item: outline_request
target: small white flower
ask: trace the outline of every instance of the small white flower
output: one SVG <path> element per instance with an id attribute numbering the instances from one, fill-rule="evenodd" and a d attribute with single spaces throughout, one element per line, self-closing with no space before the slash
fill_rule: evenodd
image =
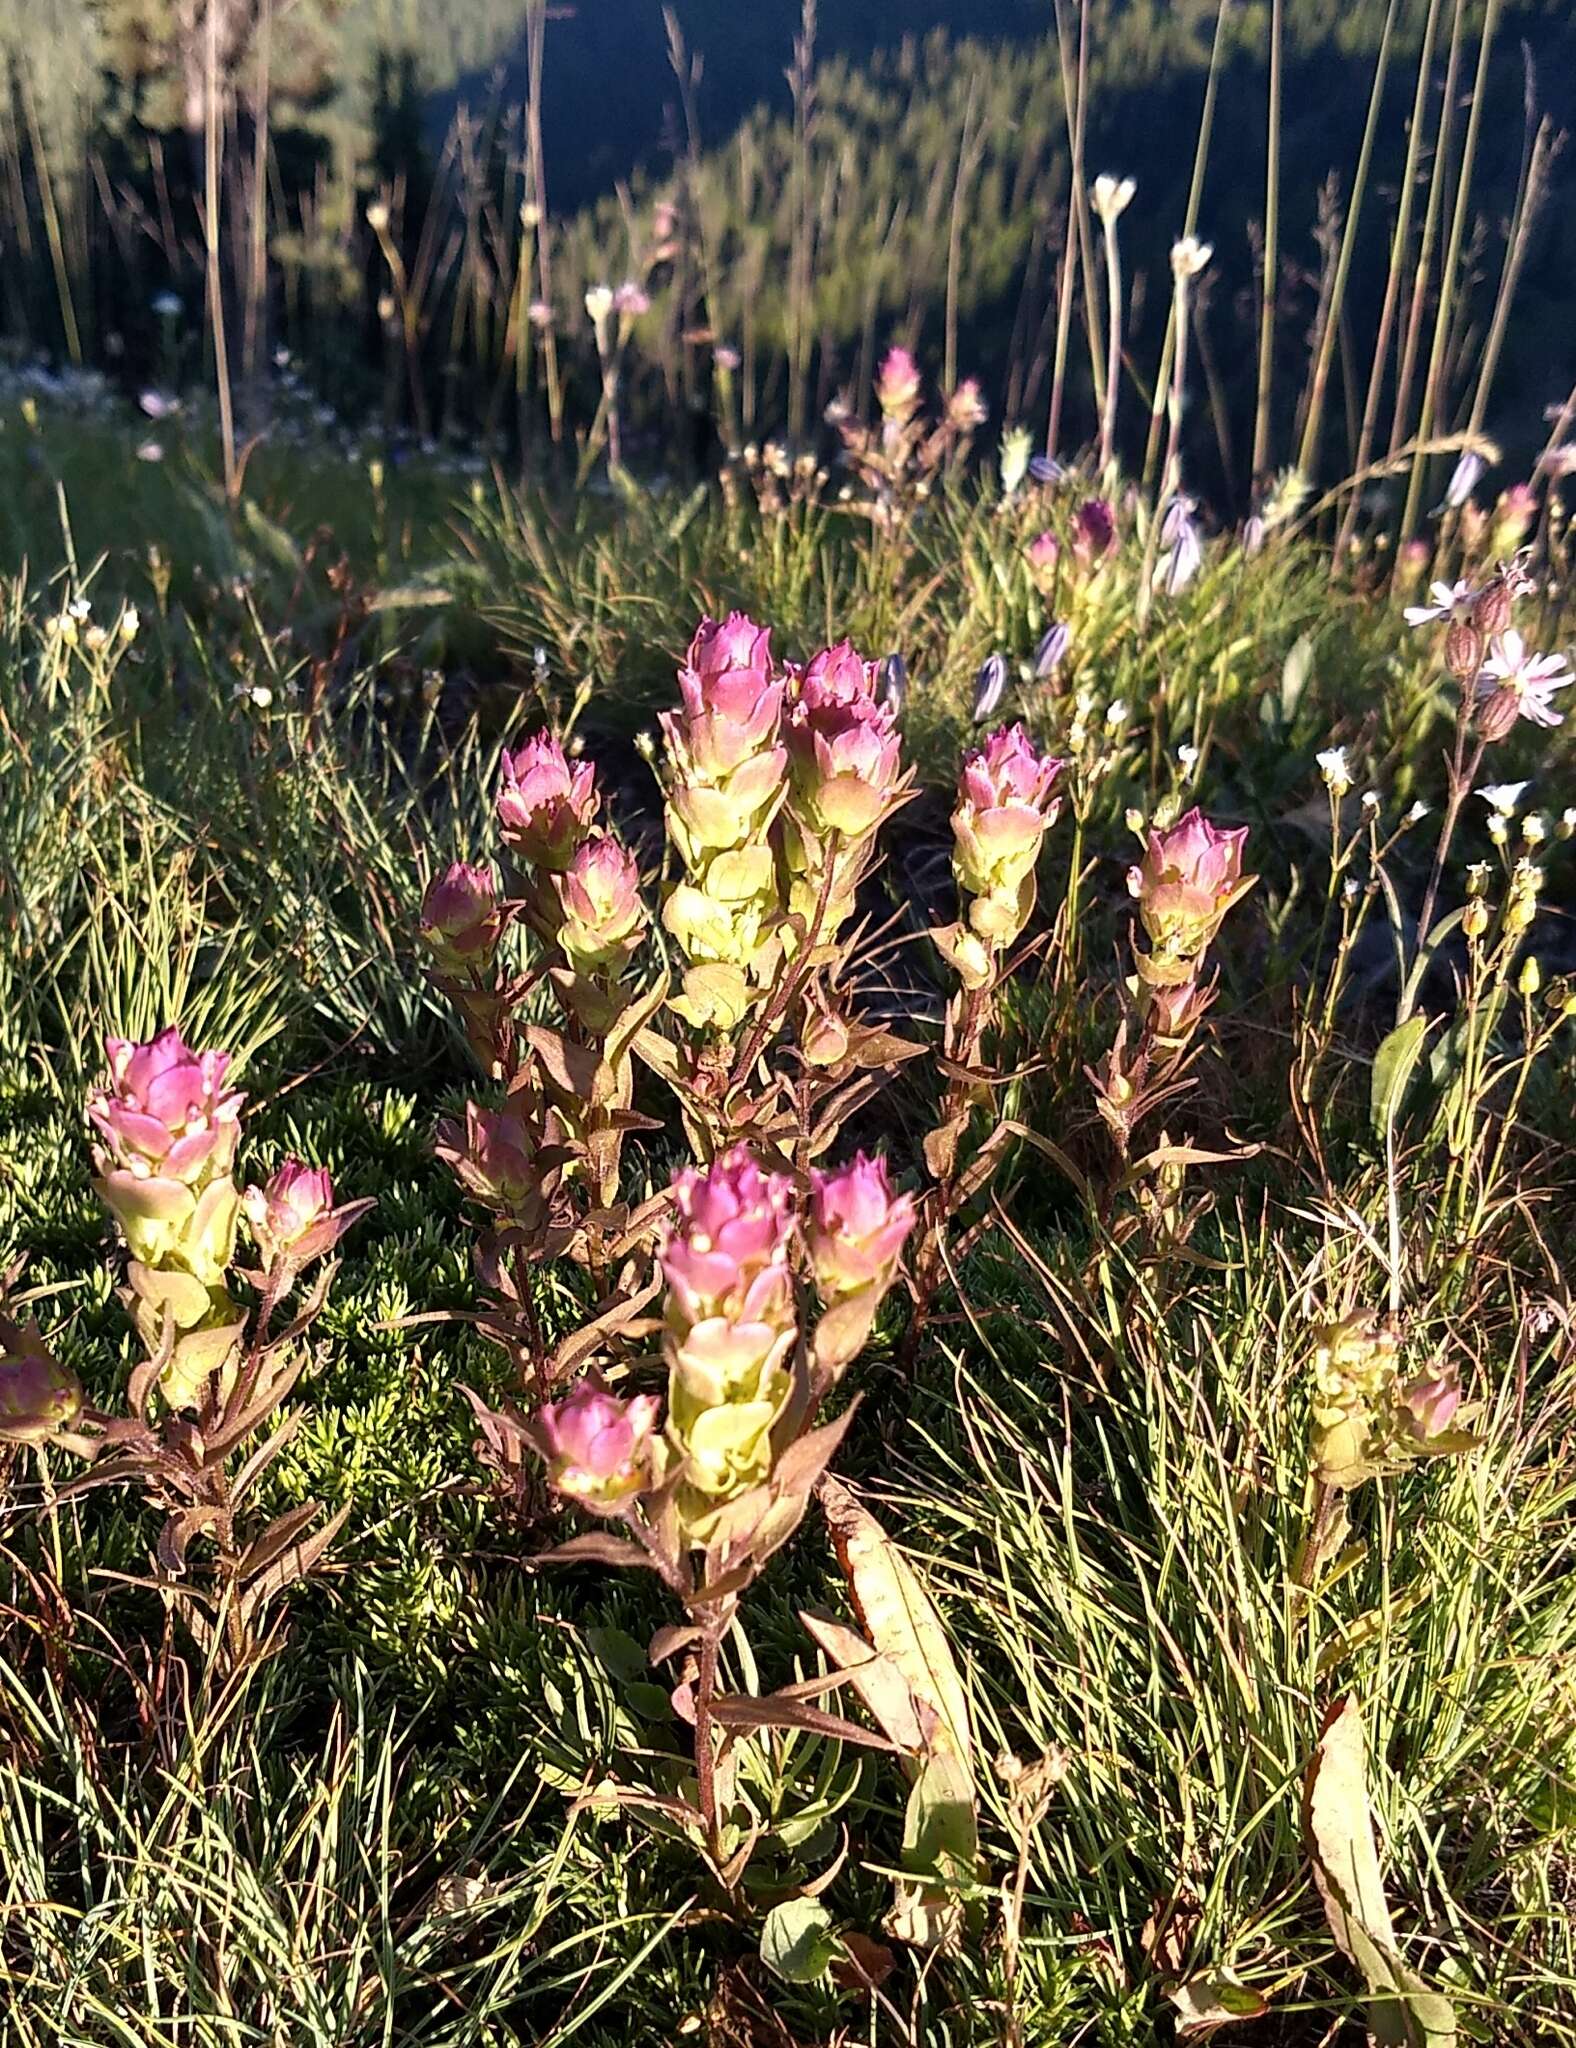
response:
<path id="1" fill-rule="evenodd" d="M 1492 843 L 1498 846 L 1503 846 L 1507 843 L 1510 820 L 1507 814 L 1497 812 L 1491 815 L 1488 824 L 1488 834 Z"/>
<path id="2" fill-rule="evenodd" d="M 1198 748 L 1190 744 L 1182 744 L 1177 751 L 1177 758 L 1183 770 L 1189 773 L 1195 768 L 1200 757 Z"/>
<path id="3" fill-rule="evenodd" d="M 1523 819 L 1521 829 L 1523 841 L 1530 845 L 1536 845 L 1545 841 L 1548 835 L 1548 822 L 1541 814 L 1533 813 Z"/>
<path id="4" fill-rule="evenodd" d="M 1451 583 L 1436 581 L 1431 585 L 1428 604 L 1406 607 L 1402 616 L 1410 626 L 1420 627 L 1445 619 L 1455 622 L 1467 619 L 1479 593 L 1465 579 Z"/>
<path id="5" fill-rule="evenodd" d="M 1344 747 L 1333 747 L 1317 753 L 1316 760 L 1327 787 L 1337 796 L 1343 795 L 1351 788 L 1352 779 Z"/>
<path id="6" fill-rule="evenodd" d="M 1095 210 L 1105 226 L 1111 226 L 1130 203 L 1136 191 L 1136 181 L 1131 178 L 1117 178 L 1109 174 L 1100 174 L 1093 180 L 1092 195 Z"/>
<path id="7" fill-rule="evenodd" d="M 1360 886 L 1355 876 L 1348 876 L 1343 883 L 1342 889 L 1343 899 L 1348 902 L 1355 901 L 1358 897 Z"/>
<path id="8" fill-rule="evenodd" d="M 606 319 L 613 305 L 614 295 L 611 287 L 605 284 L 599 284 L 588 289 L 585 294 L 585 306 L 588 315 L 595 325 L 601 325 Z"/>
<path id="9" fill-rule="evenodd" d="M 1105 723 L 1108 728 L 1114 730 L 1119 728 L 1127 722 L 1130 714 L 1130 707 L 1124 700 L 1118 699 L 1109 704 L 1105 713 Z"/>
<path id="10" fill-rule="evenodd" d="M 173 416 L 180 409 L 178 400 L 151 387 L 139 394 L 139 407 L 148 418 L 157 421 Z"/>
<path id="11" fill-rule="evenodd" d="M 1406 815 L 1406 822 L 1410 825 L 1419 823 L 1430 814 L 1431 806 L 1422 800 L 1418 800 L 1411 805 Z"/>
<path id="12" fill-rule="evenodd" d="M 1173 244 L 1171 252 L 1171 266 L 1175 277 L 1179 280 L 1191 278 L 1199 274 L 1211 259 L 1213 252 L 1212 245 L 1200 241 L 1194 236 L 1185 236 Z"/>
<path id="13" fill-rule="evenodd" d="M 1563 716 L 1552 707 L 1552 693 L 1576 681 L 1563 654 L 1535 655 L 1528 652 L 1521 634 L 1510 628 L 1496 638 L 1475 682 L 1479 700 L 1496 696 L 1505 689 L 1516 697 L 1519 716 L 1547 729 L 1561 725 Z"/>
<path id="14" fill-rule="evenodd" d="M 80 596 L 71 601 L 69 608 L 70 616 L 79 622 L 86 620 L 91 612 L 91 603 L 89 599 Z"/>
<path id="15" fill-rule="evenodd" d="M 1476 792 L 1488 805 L 1492 813 L 1507 816 L 1513 815 L 1530 784 L 1526 781 L 1514 783 L 1481 786 Z"/>
<path id="16" fill-rule="evenodd" d="M 1364 813 L 1375 814 L 1379 811 L 1381 804 L 1381 798 L 1378 792 L 1373 790 L 1364 791 L 1361 802 Z"/>

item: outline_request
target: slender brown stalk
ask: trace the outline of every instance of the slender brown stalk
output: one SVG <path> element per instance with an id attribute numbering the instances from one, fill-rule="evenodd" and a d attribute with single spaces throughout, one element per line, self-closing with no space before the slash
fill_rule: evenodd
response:
<path id="1" fill-rule="evenodd" d="M 1465 0 L 1454 0 L 1452 28 L 1436 143 L 1416 268 L 1414 274 L 1392 412 L 1389 453 L 1393 456 L 1409 435 L 1411 389 L 1431 281 L 1434 249 L 1437 240 L 1447 178 L 1463 36 Z"/>
<path id="2" fill-rule="evenodd" d="M 1442 272 L 1431 354 L 1423 388 L 1417 438 L 1426 442 L 1432 434 L 1436 412 L 1442 416 L 1446 412 L 1445 355 L 1452 305 L 1465 232 L 1477 140 L 1487 91 L 1488 69 L 1502 0 L 1488 0 L 1479 49 L 1479 56 L 1458 177 L 1451 229 Z M 1412 469 L 1403 515 L 1400 539 L 1404 543 L 1412 534 L 1418 514 L 1427 466 L 1426 459 L 1420 459 Z"/>
<path id="3" fill-rule="evenodd" d="M 1317 461 L 1329 373 L 1344 306 L 1345 295 L 1383 98 L 1389 56 L 1400 0 L 1390 0 L 1375 62 L 1373 83 L 1331 291 L 1328 314 L 1321 328 L 1310 382 L 1308 403 L 1296 466 L 1306 478 L 1312 478 Z"/>
<path id="4" fill-rule="evenodd" d="M 1195 148 L 1193 169 L 1183 227 L 1184 236 L 1191 236 L 1196 230 L 1209 152 L 1227 24 L 1233 0 L 1220 0 Z M 1174 304 L 1170 311 L 1151 403 L 1151 417 L 1142 476 L 1143 486 L 1148 487 L 1159 452 L 1162 421 L 1165 416 L 1173 353 L 1176 345 Z"/>
<path id="5" fill-rule="evenodd" d="M 1087 54 L 1088 0 L 1080 0 L 1080 36 L 1076 76 L 1070 67 L 1061 0 L 1055 0 L 1055 28 L 1063 88 L 1064 113 L 1069 133 L 1070 163 L 1067 215 L 1058 300 L 1056 337 L 1045 452 L 1054 457 L 1060 437 L 1067 353 L 1082 243 L 1077 231 L 1079 194 L 1082 170 Z"/>
<path id="6" fill-rule="evenodd" d="M 1352 469 L 1353 479 L 1364 477 L 1369 471 L 1391 335 L 1399 303 L 1403 268 L 1410 237 L 1411 211 L 1427 105 L 1432 54 L 1442 0 L 1430 0 L 1418 62 L 1407 148 L 1385 289 L 1369 375 L 1363 413 Z M 1350 490 L 1332 558 L 1332 571 L 1344 560 L 1356 525 L 1361 494 L 1354 484 Z"/>
<path id="7" fill-rule="evenodd" d="M 527 160 L 529 168 L 529 209 L 540 296 L 549 313 L 541 339 L 552 441 L 556 443 L 562 439 L 564 398 L 555 331 L 551 316 L 552 300 L 551 241 L 542 132 L 542 103 L 545 48 L 546 0 L 528 0 L 526 47 L 527 69 Z"/>
<path id="8" fill-rule="evenodd" d="M 1255 486 L 1266 475 L 1269 459 L 1276 303 L 1278 279 L 1281 102 L 1282 88 L 1282 0 L 1272 0 L 1270 19 L 1267 156 L 1258 349 L 1258 366 L 1251 484 Z"/>
<path id="9" fill-rule="evenodd" d="M 213 343 L 226 500 L 233 503 L 238 493 L 238 474 L 222 288 L 220 228 L 220 178 L 221 122 L 218 44 L 219 0 L 208 0 L 206 15 L 206 75 L 204 139 L 204 231 L 208 299 Z"/>

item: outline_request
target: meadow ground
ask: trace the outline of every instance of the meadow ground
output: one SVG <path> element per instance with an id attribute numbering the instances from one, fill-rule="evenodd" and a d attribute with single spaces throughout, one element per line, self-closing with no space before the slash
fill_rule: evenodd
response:
<path id="1" fill-rule="evenodd" d="M 1572 2040 L 1573 1502 L 1571 744 L 1525 718 L 1470 761 L 1478 790 L 1449 815 L 1459 700 L 1441 623 L 1407 626 L 1423 573 L 1360 550 L 1340 570 L 1287 523 L 1256 549 L 1201 535 L 1196 573 L 1172 577 L 1142 502 L 1118 491 L 1110 553 L 1084 511 L 1101 482 L 957 467 L 894 521 L 741 468 L 723 493 L 638 488 L 552 499 L 418 462 L 386 479 L 349 460 L 276 453 L 233 512 L 184 453 L 139 464 L 129 428 L 44 409 L 6 430 L 7 504 L 29 564 L 6 588 L 0 667 L 0 1230 L 13 1304 L 104 1413 L 122 1412 L 138 1344 L 83 1120 L 109 1035 L 229 1049 L 246 1096 L 243 1180 L 293 1154 L 329 1169 L 340 1201 L 370 1199 L 302 1351 L 298 1428 L 262 1478 L 252 1512 L 346 1511 L 271 1655 L 248 1662 L 190 1634 L 138 1489 L 70 1492 L 81 1459 L 46 1432 L 11 1449 L 4 1533 L 1 2040 L 57 2043 L 1133 2043 L 1230 2023 L 1245 2042 Z M 477 1327 L 476 1210 L 432 1148 L 436 1120 L 493 1098 L 420 941 L 424 884 L 452 860 L 496 861 L 501 756 L 548 722 L 602 772 L 607 811 L 641 857 L 652 902 L 677 872 L 647 746 L 700 614 L 769 621 L 779 659 L 841 640 L 907 666 L 898 731 L 920 783 L 862 888 L 846 1010 L 937 1049 L 956 982 L 930 934 L 954 915 L 952 788 L 983 688 L 1064 766 L 1033 912 L 970 1091 L 934 1056 L 891 1065 L 836 1143 L 877 1149 L 922 1205 L 950 1187 L 944 1232 L 890 1293 L 829 1409 L 862 1395 L 836 1465 L 904 1553 L 946 1639 L 887 1631 L 819 1505 L 761 1575 L 719 1653 L 725 1687 L 755 1697 L 827 1667 L 800 1614 L 859 1620 L 910 1687 L 962 1687 L 964 1780 L 944 1818 L 916 1798 L 938 1738 L 865 1748 L 883 1718 L 843 1689 L 836 1719 L 736 1734 L 720 1837 L 697 1839 L 693 1679 L 646 1656 L 674 1601 L 649 1574 L 529 1566 L 549 1542 L 603 1525 L 478 1463 L 474 1406 L 519 1392 L 520 1355 Z M 1206 934 L 1219 991 L 1172 1067 L 1154 1047 L 1129 868 L 1194 803 L 1245 839 L 1252 888 Z M 687 1149 L 655 1071 L 640 1071 L 622 1176 L 629 1202 L 662 1192 Z M 531 1271 L 543 1355 L 578 1328 L 600 1283 L 564 1254 Z M 1435 527 L 1434 573 L 1490 579 L 1498 535 L 1451 512 Z M 1555 524 L 1549 577 L 1513 601 L 1529 650 L 1567 640 Z M 1110 1057 L 1123 1014 L 1154 1054 L 1129 1135 Z M 654 1388 L 658 1329 L 609 1334 L 618 1383 Z M 925 1142 L 961 1099 L 961 1181 Z M 654 922 L 634 974 L 684 959 Z M 545 1026 L 558 998 L 538 980 L 521 1012 Z M 754 1828 L 761 1838 L 742 1873 L 718 1868 Z M 207 1583 L 199 1530 L 184 1583 Z"/>

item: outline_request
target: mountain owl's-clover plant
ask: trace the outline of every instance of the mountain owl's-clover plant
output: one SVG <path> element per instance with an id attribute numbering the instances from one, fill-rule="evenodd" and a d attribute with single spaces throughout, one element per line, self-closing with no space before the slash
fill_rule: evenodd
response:
<path id="1" fill-rule="evenodd" d="M 332 1542 L 348 1509 L 318 1525 L 319 1505 L 310 1500 L 257 1527 L 251 1514 L 260 1483 L 303 1419 L 278 1413 L 312 1358 L 307 1335 L 326 1299 L 335 1268 L 322 1264 L 306 1297 L 285 1306 L 307 1269 L 323 1261 L 371 1201 L 337 1204 L 329 1173 L 288 1157 L 263 1184 L 240 1189 L 235 1178 L 245 1097 L 228 1083 L 232 1061 L 223 1051 L 193 1052 L 173 1025 L 146 1043 L 108 1039 L 108 1074 L 86 1104 L 94 1135 L 95 1186 L 129 1253 L 124 1297 L 146 1356 L 129 1374 L 126 1414 L 105 1413 L 89 1405 L 76 1375 L 53 1358 L 37 1327 L 0 1318 L 0 1440 L 57 1446 L 86 1460 L 89 1468 L 60 1489 L 60 1497 L 107 1485 L 134 1486 L 166 1516 L 153 1559 L 158 1584 L 202 1647 L 232 1672 L 266 1654 L 280 1636 L 270 1612 L 279 1595 L 311 1570 Z M 193 1576 L 192 1544 L 207 1552 L 206 1569 Z"/>
<path id="2" fill-rule="evenodd" d="M 733 1745 L 746 1731 L 794 1727 L 880 1747 L 881 1739 L 808 1703 L 839 1678 L 762 1697 L 719 1692 L 719 1655 L 724 1639 L 739 1626 L 741 1600 L 768 1560 L 793 1535 L 855 1412 L 851 1403 L 832 1422 L 817 1422 L 821 1404 L 861 1348 L 880 1301 L 892 1286 L 915 1215 L 911 1197 L 893 1193 L 883 1162 L 860 1155 L 843 1168 L 813 1171 L 807 1199 L 789 1174 L 772 1171 L 740 1144 L 704 1168 L 686 1167 L 675 1176 L 658 1252 L 663 1288 L 661 1335 L 667 1396 L 620 1394 L 595 1372 L 533 1414 L 477 1408 L 498 1464 L 516 1464 L 533 1452 L 559 1496 L 609 1526 L 561 1542 L 543 1561 L 650 1568 L 686 1610 L 683 1624 L 660 1631 L 650 1649 L 654 1665 L 682 1660 L 673 1704 L 694 1729 L 694 1788 L 668 1800 L 731 1889 L 742 1872 L 752 1842 L 732 1821 Z"/>

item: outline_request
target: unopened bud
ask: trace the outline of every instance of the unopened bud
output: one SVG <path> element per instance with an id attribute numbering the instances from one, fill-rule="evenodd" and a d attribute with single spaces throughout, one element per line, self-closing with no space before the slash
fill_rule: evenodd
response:
<path id="1" fill-rule="evenodd" d="M 1445 644 L 1446 666 L 1455 678 L 1464 682 L 1476 677 L 1484 659 L 1484 639 L 1476 625 L 1471 620 L 1455 620 L 1448 629 Z"/>
<path id="2" fill-rule="evenodd" d="M 1505 687 L 1495 691 L 1479 706 L 1476 717 L 1476 730 L 1485 743 L 1494 744 L 1504 739 L 1515 726 L 1521 707 L 1521 699 L 1513 688 Z"/>
<path id="3" fill-rule="evenodd" d="M 1509 587 L 1502 577 L 1495 577 L 1482 590 L 1473 608 L 1471 622 L 1486 641 L 1504 632 L 1510 621 L 1512 610 L 1512 595 Z"/>
<path id="4" fill-rule="evenodd" d="M 1529 955 L 1523 963 L 1518 982 L 1518 991 L 1523 997 L 1530 998 L 1538 992 L 1542 979 L 1540 966 L 1536 955 Z"/>
<path id="5" fill-rule="evenodd" d="M 1465 936 L 1472 941 L 1480 939 L 1488 927 L 1490 919 L 1487 905 L 1479 898 L 1474 898 L 1467 903 L 1463 912 L 1462 927 Z"/>

